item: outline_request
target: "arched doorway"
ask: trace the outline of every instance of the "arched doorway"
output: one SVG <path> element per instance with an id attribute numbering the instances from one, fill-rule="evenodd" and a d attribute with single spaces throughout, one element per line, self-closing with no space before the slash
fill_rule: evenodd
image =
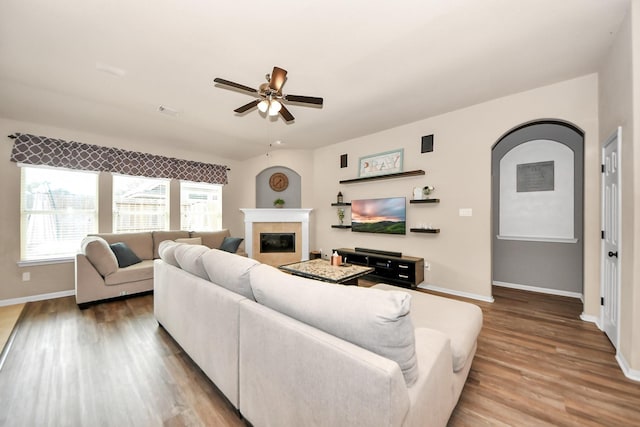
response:
<path id="1" fill-rule="evenodd" d="M 584 132 L 569 123 L 553 120 L 546 120 L 524 124 L 506 133 L 492 148 L 492 279 L 494 285 L 579 297 L 583 294 L 583 206 Z"/>

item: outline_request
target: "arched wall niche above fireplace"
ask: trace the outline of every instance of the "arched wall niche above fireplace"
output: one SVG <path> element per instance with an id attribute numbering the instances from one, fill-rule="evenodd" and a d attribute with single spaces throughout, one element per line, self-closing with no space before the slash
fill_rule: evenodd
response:
<path id="1" fill-rule="evenodd" d="M 284 208 L 301 208 L 301 176 L 295 171 L 289 168 L 282 166 L 275 166 L 264 169 L 256 177 L 256 208 L 274 208 L 273 201 L 279 198 L 285 200 Z M 270 187 L 269 180 L 274 173 L 284 173 L 288 179 L 288 187 L 282 191 L 275 191 Z"/>

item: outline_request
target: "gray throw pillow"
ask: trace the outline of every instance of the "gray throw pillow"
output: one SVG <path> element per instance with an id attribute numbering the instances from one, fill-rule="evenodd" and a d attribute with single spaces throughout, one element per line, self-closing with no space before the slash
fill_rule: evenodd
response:
<path id="1" fill-rule="evenodd" d="M 244 239 L 243 238 L 231 237 L 225 237 L 219 249 L 228 252 L 232 253 L 236 253 L 237 250 L 239 246 Z"/>
<path id="2" fill-rule="evenodd" d="M 409 387 L 416 382 L 419 374 L 415 349 L 415 334 L 410 315 L 411 296 L 407 292 L 397 291 L 386 291 L 362 287 L 331 284 L 286 274 L 270 266 L 262 264 L 250 269 L 250 283 L 257 302 L 281 313 L 396 362 L 402 370 L 406 383 Z"/>
<path id="3" fill-rule="evenodd" d="M 110 247 L 117 259 L 119 268 L 123 268 L 142 262 L 142 260 L 123 242 L 117 242 L 110 245 Z"/>

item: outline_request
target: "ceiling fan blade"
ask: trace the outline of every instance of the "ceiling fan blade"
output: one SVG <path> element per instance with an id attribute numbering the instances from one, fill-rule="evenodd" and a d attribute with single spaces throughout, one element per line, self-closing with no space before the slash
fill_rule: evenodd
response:
<path id="1" fill-rule="evenodd" d="M 256 93 L 258 92 L 256 89 L 240 84 L 234 82 L 219 78 L 215 78 L 213 82 L 220 84 L 233 87 L 238 89 L 252 93 Z"/>
<path id="2" fill-rule="evenodd" d="M 294 117 L 287 108 L 283 105 L 282 106 L 279 112 L 281 116 L 285 119 L 286 122 L 289 122 L 294 120 Z"/>
<path id="3" fill-rule="evenodd" d="M 280 92 L 281 88 L 284 83 L 286 79 L 287 71 L 283 69 L 278 67 L 274 67 L 271 76 L 271 78 L 269 83 L 269 87 L 277 92 Z"/>
<path id="4" fill-rule="evenodd" d="M 242 113 L 249 110 L 250 109 L 256 107 L 261 101 L 261 99 L 256 99 L 234 110 L 234 112 L 238 113 Z"/>
<path id="5" fill-rule="evenodd" d="M 322 106 L 323 104 L 323 98 L 319 97 L 300 96 L 296 95 L 288 95 L 284 96 L 285 100 L 293 102 L 307 103 L 310 104 L 318 105 Z"/>

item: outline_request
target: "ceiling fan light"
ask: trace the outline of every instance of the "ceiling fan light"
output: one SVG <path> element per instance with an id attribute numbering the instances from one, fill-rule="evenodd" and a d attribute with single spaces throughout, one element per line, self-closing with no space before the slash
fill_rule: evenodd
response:
<path id="1" fill-rule="evenodd" d="M 269 102 L 265 99 L 266 100 L 262 100 L 257 106 L 259 110 L 260 111 L 264 113 L 265 112 L 269 109 Z"/>
<path id="2" fill-rule="evenodd" d="M 269 115 L 271 116 L 275 116 L 278 114 L 282 107 L 282 105 L 279 101 L 275 100 L 272 100 L 269 109 Z"/>

